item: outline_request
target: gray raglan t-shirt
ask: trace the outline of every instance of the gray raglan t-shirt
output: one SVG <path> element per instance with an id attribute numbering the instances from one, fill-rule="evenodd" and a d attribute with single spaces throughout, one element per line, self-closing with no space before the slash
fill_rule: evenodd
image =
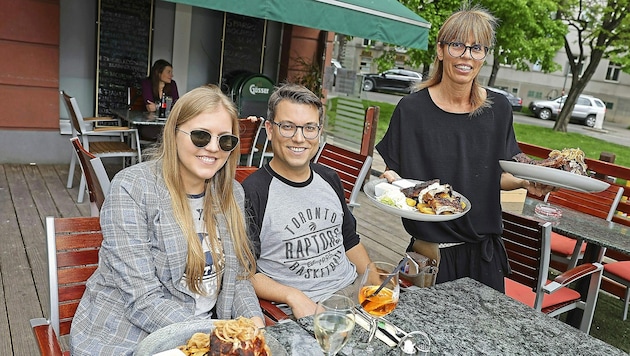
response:
<path id="1" fill-rule="evenodd" d="M 334 171 L 319 165 L 312 165 L 312 174 L 310 179 L 302 183 L 289 182 L 278 175 L 267 165 L 247 178 L 243 184 L 247 200 L 248 212 L 251 216 L 249 230 L 258 257 L 257 264 L 258 271 L 263 273 L 282 284 L 302 290 L 312 300 L 317 301 L 353 283 L 357 276 L 355 267 L 346 256 L 345 251 L 356 245 L 360 241 L 356 232 L 356 221 L 346 206 L 341 183 Z"/>

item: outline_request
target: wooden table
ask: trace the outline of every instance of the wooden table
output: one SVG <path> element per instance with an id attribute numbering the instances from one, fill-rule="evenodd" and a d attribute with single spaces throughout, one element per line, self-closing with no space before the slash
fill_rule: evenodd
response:
<path id="1" fill-rule="evenodd" d="M 505 295 L 470 278 L 461 279 L 440 284 L 434 287 L 402 292 L 396 309 L 384 319 L 407 332 L 418 330 L 427 333 L 431 340 L 431 355 L 540 355 L 544 354 L 571 355 L 626 355 L 626 353 L 600 340 L 585 334 L 557 319 L 549 317 Z M 353 332 L 350 342 L 343 348 L 339 355 L 351 355 L 356 345 L 368 332 L 358 325 Z M 398 355 L 398 350 L 389 346 L 376 338 L 372 343 L 375 350 L 375 355 Z M 290 338 L 290 330 L 301 332 L 292 325 L 284 330 L 269 329 L 273 336 L 279 340 Z M 313 336 L 313 317 L 308 317 L 296 320 L 299 325 Z"/>

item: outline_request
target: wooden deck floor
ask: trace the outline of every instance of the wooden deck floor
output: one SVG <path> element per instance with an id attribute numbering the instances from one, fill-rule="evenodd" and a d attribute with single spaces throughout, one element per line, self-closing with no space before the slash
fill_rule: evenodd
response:
<path id="1" fill-rule="evenodd" d="M 33 338 L 28 319 L 37 317 L 48 316 L 48 285 L 45 234 L 45 216 L 63 217 L 90 216 L 89 202 L 76 203 L 78 193 L 79 169 L 75 173 L 74 188 L 65 189 L 68 165 L 24 165 L 0 164 L 0 300 L 3 306 L 0 310 L 0 355 L 35 355 L 39 353 Z M 399 260 L 406 247 L 408 238 L 401 225 L 400 220 L 387 215 L 374 208 L 363 194 L 360 199 L 361 206 L 354 210 L 358 223 L 358 230 L 372 260 L 382 260 L 395 263 Z"/>

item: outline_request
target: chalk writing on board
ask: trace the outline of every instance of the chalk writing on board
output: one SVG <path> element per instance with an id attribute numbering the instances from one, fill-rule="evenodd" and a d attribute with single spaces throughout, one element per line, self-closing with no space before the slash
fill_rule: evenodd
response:
<path id="1" fill-rule="evenodd" d="M 224 76 L 235 71 L 247 71 L 257 73 L 261 73 L 261 61 L 264 37 L 265 20 L 236 14 L 226 13 L 224 36 L 223 65 L 222 72 Z"/>
<path id="2" fill-rule="evenodd" d="M 152 0 L 100 0 L 99 16 L 98 63 L 97 74 L 98 78 L 97 99 L 97 115 L 111 115 L 110 109 L 125 107 L 127 103 L 127 86 L 137 86 L 142 78 L 146 77 L 149 64 L 149 51 L 151 39 Z"/>

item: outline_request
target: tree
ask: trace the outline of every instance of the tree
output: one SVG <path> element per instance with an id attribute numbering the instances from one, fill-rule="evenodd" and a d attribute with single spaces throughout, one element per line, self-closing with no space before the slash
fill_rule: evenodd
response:
<path id="1" fill-rule="evenodd" d="M 494 58 L 492 70 L 488 85 L 494 85 L 500 64 L 515 65 L 518 70 L 529 70 L 529 64 L 534 63 L 540 65 L 543 71 L 554 71 L 559 67 L 553 60 L 555 54 L 562 46 L 562 37 L 566 32 L 566 25 L 552 20 L 550 15 L 557 11 L 557 3 L 553 0 L 482 0 L 481 5 L 488 9 L 499 21 L 496 37 L 496 44 L 492 54 Z M 398 0 L 403 4 L 417 13 L 432 24 L 429 35 L 427 52 L 411 48 L 407 52 L 409 58 L 406 64 L 416 67 L 422 67 L 423 74 L 427 72 L 434 59 L 437 34 L 442 23 L 454 12 L 460 9 L 462 5 L 461 0 Z M 378 60 L 379 66 L 388 67 L 393 66 L 395 56 L 390 53 L 386 53 Z M 395 53 L 393 49 L 388 52 Z"/>
<path id="2" fill-rule="evenodd" d="M 485 0 L 480 3 L 499 19 L 499 25 L 497 29 L 495 47 L 492 52 L 493 61 L 491 74 L 488 83 L 489 87 L 494 85 L 501 64 L 515 66 L 517 70 L 529 71 L 532 63 L 538 64 L 543 72 L 552 72 L 560 68 L 553 60 L 556 54 L 563 44 L 562 38 L 567 32 L 566 25 L 552 19 L 551 15 L 557 11 L 557 2 L 550 0 Z"/>
<path id="3" fill-rule="evenodd" d="M 564 46 L 568 61 L 572 80 L 568 95 L 554 126 L 554 131 L 566 132 L 569 120 L 575 104 L 579 96 L 583 91 L 595 72 L 602 58 L 607 57 L 613 62 L 619 64 L 625 72 L 630 72 L 630 61 L 627 57 L 630 47 L 630 20 L 627 16 L 630 4 L 630 0 L 566 0 L 560 4 L 556 19 L 567 24 L 572 31 L 564 37 Z M 588 66 L 583 70 L 584 65 L 588 56 Z M 586 53 L 585 46 L 590 50 L 590 54 Z M 576 36 L 575 40 L 569 36 Z"/>

